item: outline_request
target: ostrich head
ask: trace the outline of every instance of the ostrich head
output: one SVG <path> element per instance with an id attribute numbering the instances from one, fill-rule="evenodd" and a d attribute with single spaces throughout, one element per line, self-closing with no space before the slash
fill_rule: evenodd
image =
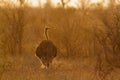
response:
<path id="1" fill-rule="evenodd" d="M 46 31 L 50 29 L 49 27 L 46 27 L 45 30 Z"/>

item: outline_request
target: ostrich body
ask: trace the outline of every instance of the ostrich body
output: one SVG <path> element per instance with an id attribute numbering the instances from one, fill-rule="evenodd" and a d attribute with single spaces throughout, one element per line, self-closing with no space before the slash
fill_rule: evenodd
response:
<path id="1" fill-rule="evenodd" d="M 48 40 L 48 37 L 47 32 L 49 28 L 45 28 L 45 32 L 46 40 L 43 40 L 37 48 L 36 51 L 36 56 L 39 57 L 43 64 L 44 65 L 47 67 L 49 67 L 49 64 L 53 62 L 51 61 L 56 57 L 57 53 L 57 49 L 55 45 L 54 45 L 52 41 Z"/>

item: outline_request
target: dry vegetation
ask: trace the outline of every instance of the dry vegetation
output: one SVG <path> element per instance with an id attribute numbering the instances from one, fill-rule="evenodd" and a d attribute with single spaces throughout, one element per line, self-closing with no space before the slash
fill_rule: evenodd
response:
<path id="1" fill-rule="evenodd" d="M 120 24 L 120 5 L 115 5 L 114 0 L 112 0 L 108 8 L 104 8 L 101 4 L 95 4 L 96 8 L 92 8 L 84 6 L 90 3 L 88 1 L 82 1 L 83 6 L 78 9 L 72 8 L 65 8 L 67 3 L 64 3 L 64 0 L 61 0 L 63 5 L 56 8 L 53 8 L 48 2 L 43 9 L 42 7 L 33 8 L 29 7 L 24 4 L 24 0 L 20 0 L 20 7 L 15 7 L 14 5 L 10 6 L 9 4 L 5 3 L 6 7 L 0 7 L 0 80 L 120 80 Z M 45 39 L 44 34 L 44 24 L 54 29 L 49 30 L 49 35 L 50 39 L 54 42 L 57 47 L 58 51 L 58 55 L 53 61 L 49 69 L 41 69 L 40 67 L 41 63 L 35 55 L 35 51 L 40 42 Z"/>

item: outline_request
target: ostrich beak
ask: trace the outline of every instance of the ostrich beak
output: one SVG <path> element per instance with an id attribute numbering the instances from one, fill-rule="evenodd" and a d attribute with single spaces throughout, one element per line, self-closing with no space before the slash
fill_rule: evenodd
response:
<path id="1" fill-rule="evenodd" d="M 55 27 L 51 27 L 50 25 L 50 27 L 46 26 L 45 28 L 49 29 L 53 30 L 51 29 L 57 29 Z"/>
<path id="2" fill-rule="evenodd" d="M 53 27 L 51 27 L 49 28 L 55 30 L 57 28 Z"/>

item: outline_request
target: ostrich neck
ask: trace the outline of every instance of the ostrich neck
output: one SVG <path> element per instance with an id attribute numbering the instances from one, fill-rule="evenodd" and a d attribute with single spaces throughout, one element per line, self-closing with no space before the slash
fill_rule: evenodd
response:
<path id="1" fill-rule="evenodd" d="M 46 29 L 45 32 L 46 40 L 48 40 L 48 34 Z"/>

